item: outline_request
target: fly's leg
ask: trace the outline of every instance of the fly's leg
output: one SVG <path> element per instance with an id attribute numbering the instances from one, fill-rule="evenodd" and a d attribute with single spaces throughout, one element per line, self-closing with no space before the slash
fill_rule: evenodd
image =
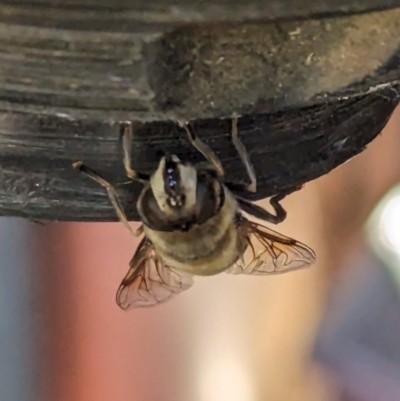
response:
<path id="1" fill-rule="evenodd" d="M 219 159 L 209 146 L 208 146 L 195 135 L 189 128 L 187 123 L 179 122 L 180 126 L 185 129 L 189 140 L 194 147 L 201 153 L 214 168 L 219 178 L 223 178 L 225 174 L 223 167 Z"/>
<path id="2" fill-rule="evenodd" d="M 257 189 L 257 181 L 255 172 L 247 151 L 244 145 L 240 139 L 238 135 L 238 131 L 237 127 L 238 121 L 238 116 L 235 112 L 232 116 L 232 123 L 231 138 L 236 150 L 238 153 L 245 168 L 251 183 L 247 185 L 244 189 L 249 192 L 255 193 Z"/>
<path id="3" fill-rule="evenodd" d="M 280 203 L 284 198 L 292 193 L 301 189 L 304 187 L 304 183 L 303 185 L 296 186 L 285 191 L 283 191 L 272 197 L 271 197 L 270 201 L 269 201 L 274 210 L 277 216 L 273 216 L 275 220 L 271 222 L 275 224 L 276 224 L 280 223 L 286 219 L 287 213 Z"/>
<path id="4" fill-rule="evenodd" d="M 273 208 L 276 215 L 272 217 L 274 221 L 270 221 L 273 222 L 271 223 L 278 224 L 282 222 L 286 219 L 287 215 L 286 211 L 280 203 L 288 194 L 286 193 L 281 193 L 274 196 L 269 200 L 270 204 Z"/>
<path id="5" fill-rule="evenodd" d="M 270 198 L 269 202 L 274 210 L 275 214 L 270 213 L 270 212 L 246 199 L 236 196 L 239 206 L 243 211 L 257 218 L 262 220 L 267 221 L 273 224 L 278 224 L 282 222 L 286 219 L 287 213 L 286 211 L 280 203 L 285 197 L 294 192 L 301 189 L 304 185 L 301 185 L 279 193 L 276 195 Z"/>
<path id="6" fill-rule="evenodd" d="M 132 123 L 128 121 L 129 122 L 123 122 L 121 126 L 122 145 L 123 153 L 123 162 L 127 177 L 132 180 L 135 180 L 143 183 L 148 182 L 150 178 L 148 175 L 140 173 L 132 169 L 131 152 L 131 147 L 133 138 L 133 134 Z"/>
<path id="7" fill-rule="evenodd" d="M 240 206 L 243 210 L 256 217 L 274 224 L 278 224 L 286 219 L 287 213 L 280 203 L 284 198 L 295 191 L 299 190 L 304 186 L 301 185 L 279 193 L 270 198 L 269 202 L 274 210 L 275 215 L 243 198 L 236 195 Z M 237 114 L 235 112 L 232 116 L 232 141 L 241 159 L 250 180 L 250 184 L 247 185 L 234 183 L 227 183 L 226 186 L 234 192 L 243 192 L 245 191 L 255 193 L 257 188 L 257 181 L 255 172 L 244 144 L 239 139 L 237 126 L 238 118 Z"/>
<path id="8" fill-rule="evenodd" d="M 107 191 L 110 200 L 116 212 L 119 219 L 133 236 L 140 236 L 143 232 L 143 228 L 142 224 L 135 232 L 131 227 L 119 199 L 115 188 L 107 181 L 90 168 L 85 165 L 80 160 L 72 164 L 74 168 L 79 170 L 104 187 Z M 143 183 L 149 181 L 149 176 L 135 171 L 131 166 L 131 146 L 133 138 L 132 122 L 124 122 L 121 126 L 122 145 L 123 153 L 123 162 L 127 177 L 131 180 L 135 180 Z"/>
<path id="9" fill-rule="evenodd" d="M 85 165 L 81 161 L 73 162 L 73 168 L 77 169 L 98 183 L 106 189 L 110 200 L 116 212 L 119 219 L 129 231 L 132 235 L 137 236 L 141 235 L 143 231 L 142 225 L 135 232 L 131 227 L 120 202 L 117 194 L 114 187 L 110 183 L 100 176 L 90 168 Z"/>
<path id="10" fill-rule="evenodd" d="M 270 203 L 274 210 L 275 214 L 271 213 L 262 207 L 251 202 L 246 199 L 240 197 L 236 197 L 240 209 L 254 217 L 262 220 L 267 221 L 273 224 L 278 224 L 285 220 L 287 213 L 279 202 L 287 195 L 285 194 L 280 194 L 275 196 L 270 199 Z"/>

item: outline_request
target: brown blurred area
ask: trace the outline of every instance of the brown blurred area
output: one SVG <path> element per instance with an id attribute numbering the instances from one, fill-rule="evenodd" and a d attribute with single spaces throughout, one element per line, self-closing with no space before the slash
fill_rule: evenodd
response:
<path id="1" fill-rule="evenodd" d="M 250 277 L 221 275 L 197 279 L 193 288 L 165 304 L 152 308 L 122 312 L 115 303 L 115 294 L 137 244 L 121 224 L 53 224 L 37 228 L 37 240 L 40 251 L 37 275 L 37 283 L 42 311 L 41 336 L 42 364 L 40 380 L 44 400 L 61 401 L 229 401 L 343 401 L 334 372 L 313 359 L 313 348 L 331 289 L 344 269 L 351 269 L 353 265 L 347 262 L 364 243 L 362 233 L 364 222 L 374 205 L 391 186 L 400 180 L 400 110 L 396 111 L 382 134 L 359 156 L 327 175 L 306 185 L 304 189 L 290 196 L 283 203 L 288 212 L 288 219 L 278 227 L 279 231 L 311 246 L 317 252 L 317 263 L 310 269 L 273 277 Z"/>

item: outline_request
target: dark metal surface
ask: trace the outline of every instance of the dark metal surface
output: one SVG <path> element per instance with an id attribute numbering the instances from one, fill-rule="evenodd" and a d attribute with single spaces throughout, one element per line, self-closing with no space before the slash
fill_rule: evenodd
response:
<path id="1" fill-rule="evenodd" d="M 193 160 L 201 160 L 188 145 L 185 134 L 174 122 L 178 119 L 192 120 L 195 132 L 219 154 L 230 177 L 245 179 L 241 165 L 229 140 L 230 116 L 234 111 L 242 115 L 239 124 L 240 135 L 251 155 L 260 182 L 256 200 L 318 177 L 357 154 L 381 131 L 399 101 L 400 75 L 400 9 L 347 16 L 334 14 L 340 10 L 361 11 L 397 5 L 396 1 L 342 2 L 307 1 L 277 2 L 246 2 L 234 6 L 230 1 L 209 3 L 183 2 L 150 2 L 72 1 L 31 1 L 0 1 L 0 214 L 52 220 L 101 221 L 117 220 L 104 190 L 72 169 L 71 162 L 81 159 L 114 183 L 126 181 L 123 173 L 119 140 L 119 121 L 131 120 L 135 129 L 133 152 L 134 167 L 147 172 L 156 166 L 160 152 L 172 152 Z M 138 184 L 118 186 L 130 219 L 137 219 L 134 205 L 140 189 Z M 261 22 L 260 18 L 305 17 L 330 11 L 330 18 L 284 22 Z M 292 4 L 293 14 L 282 15 L 289 9 Z M 254 10 L 252 15 L 238 9 Z"/>

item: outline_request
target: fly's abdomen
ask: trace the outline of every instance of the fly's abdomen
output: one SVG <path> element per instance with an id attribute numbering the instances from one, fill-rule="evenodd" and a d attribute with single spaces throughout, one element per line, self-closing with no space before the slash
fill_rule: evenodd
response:
<path id="1" fill-rule="evenodd" d="M 237 232 L 234 226 L 231 226 L 219 240 L 209 237 L 199 238 L 195 241 L 172 245 L 160 252 L 166 264 L 171 267 L 196 275 L 215 275 L 227 269 L 237 260 L 240 255 L 240 244 L 238 244 L 238 239 Z"/>

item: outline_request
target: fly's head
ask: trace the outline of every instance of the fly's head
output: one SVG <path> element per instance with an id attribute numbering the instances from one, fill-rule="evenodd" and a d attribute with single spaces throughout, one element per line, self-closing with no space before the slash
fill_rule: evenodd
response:
<path id="1" fill-rule="evenodd" d="M 144 224 L 154 230 L 161 231 L 187 230 L 194 224 L 202 224 L 217 213 L 223 203 L 224 191 L 222 186 L 212 172 L 200 170 L 190 163 L 184 163 L 175 155 L 162 157 L 156 171 L 152 174 L 149 186 L 145 187 L 138 201 L 138 210 Z"/>

